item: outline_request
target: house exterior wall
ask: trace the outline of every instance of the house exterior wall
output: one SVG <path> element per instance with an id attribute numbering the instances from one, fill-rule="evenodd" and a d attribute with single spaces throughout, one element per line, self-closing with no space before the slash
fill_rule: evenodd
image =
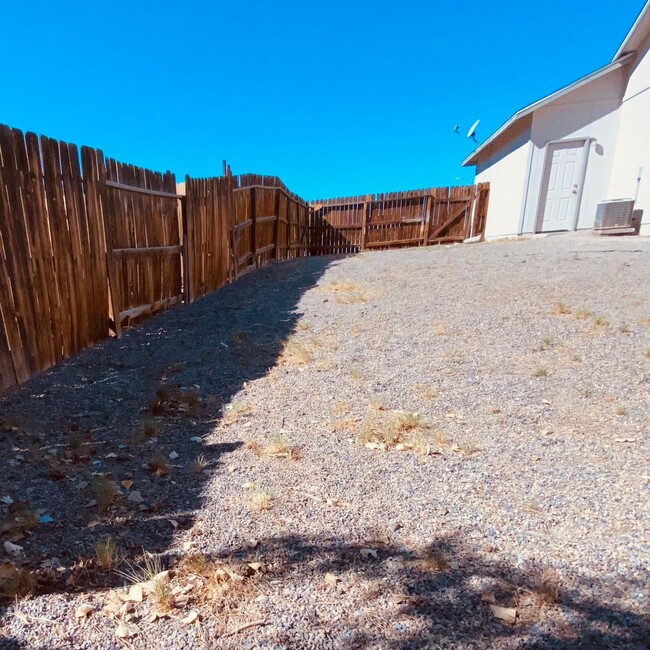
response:
<path id="1" fill-rule="evenodd" d="M 641 235 L 650 235 L 650 51 L 650 37 L 640 51 L 628 81 L 620 111 L 620 123 L 608 191 L 608 198 L 621 198 L 634 197 L 637 190 L 637 171 L 639 167 L 644 168 L 638 188 L 636 207 L 643 210 L 641 229 Z"/>
<path id="2" fill-rule="evenodd" d="M 530 130 L 533 119 L 527 118 L 517 129 L 513 136 L 505 143 L 496 143 L 491 155 L 477 164 L 475 182 L 490 182 L 489 208 L 485 235 L 487 239 L 501 237 L 514 236 L 518 234 L 519 217 L 524 191 L 530 148 Z"/>
<path id="3" fill-rule="evenodd" d="M 577 224 L 578 229 L 593 227 L 597 204 L 606 198 L 609 178 L 615 151 L 619 117 L 619 109 L 625 86 L 625 69 L 617 69 L 585 86 L 577 89 L 553 103 L 534 112 L 531 133 L 532 150 L 530 164 L 529 179 L 522 208 L 521 230 L 524 234 L 537 231 L 540 207 L 540 192 L 543 180 L 547 144 L 552 141 L 588 138 L 590 140 Z"/>

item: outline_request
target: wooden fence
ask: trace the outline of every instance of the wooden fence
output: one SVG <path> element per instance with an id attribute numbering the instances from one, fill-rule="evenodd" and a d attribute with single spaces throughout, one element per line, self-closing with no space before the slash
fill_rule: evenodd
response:
<path id="1" fill-rule="evenodd" d="M 186 246 L 187 292 L 189 302 L 207 294 L 250 269 L 255 268 L 273 259 L 285 259 L 307 254 L 307 243 L 309 205 L 287 189 L 277 177 L 249 175 L 202 179 L 186 178 L 184 189 L 185 193 L 184 228 Z"/>
<path id="2" fill-rule="evenodd" d="M 83 185 L 80 158 L 77 146 L 26 133 L 0 125 L 0 389 L 19 383 L 108 335 L 108 312 L 106 276 L 103 262 L 104 236 L 94 180 L 90 171 L 97 162 L 94 150 L 84 149 L 82 157 L 84 170 L 90 179 L 87 186 Z"/>
<path id="3" fill-rule="evenodd" d="M 207 295 L 243 273 L 272 260 L 408 245 L 426 245 L 483 236 L 489 191 L 487 184 L 457 188 L 442 188 L 313 202 L 311 207 L 275 177 L 251 175 L 186 180 L 181 190 L 170 172 L 160 173 L 104 158 L 102 151 L 65 143 L 0 125 L 0 391 L 20 382 L 114 333 L 119 337 L 123 327 L 157 311 Z"/>
<path id="4" fill-rule="evenodd" d="M 383 249 L 404 246 L 411 246 L 458 242 L 475 237 L 480 238 L 484 235 L 489 193 L 489 183 L 482 183 L 478 185 L 446 188 L 435 188 L 395 193 L 328 199 L 311 202 L 309 253 L 313 255 L 351 253 L 372 248 Z"/>

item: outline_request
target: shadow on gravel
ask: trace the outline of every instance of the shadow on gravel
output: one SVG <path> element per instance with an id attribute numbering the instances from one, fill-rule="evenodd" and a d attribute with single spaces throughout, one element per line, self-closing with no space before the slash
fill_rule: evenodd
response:
<path id="1" fill-rule="evenodd" d="M 224 558 L 232 568 L 245 568 L 249 562 L 262 562 L 269 570 L 255 578 L 258 590 L 241 592 L 246 608 L 260 601 L 254 594 L 262 594 L 271 607 L 292 608 L 291 615 L 274 614 L 249 616 L 268 620 L 269 626 L 258 628 L 259 637 L 242 636 L 234 647 L 266 647 L 293 648 L 310 647 L 415 649 L 420 648 L 530 648 L 564 650 L 645 650 L 650 639 L 648 620 L 636 613 L 610 606 L 551 582 L 542 567 L 525 570 L 503 562 L 490 562 L 471 553 L 458 538 L 441 538 L 416 552 L 391 541 L 371 543 L 377 557 L 368 554 L 365 546 L 337 538 L 317 538 L 292 535 L 263 540 L 257 548 L 242 547 Z M 504 622 L 495 617 L 489 603 L 518 610 L 515 623 Z M 26 646 L 7 638 L 0 646 L 4 650 L 17 650 Z M 220 636 L 208 636 L 200 648 L 217 647 Z M 618 583 L 619 591 L 632 586 L 639 592 L 643 585 Z M 214 617 L 227 617 L 230 610 L 220 611 L 216 602 Z M 39 645 L 37 650 L 63 650 L 56 646 Z M 300 605 L 286 599 L 290 593 L 296 594 Z M 282 619 L 285 625 L 273 626 Z"/>
<path id="2" fill-rule="evenodd" d="M 90 590 L 107 586 L 106 571 L 96 571 L 92 561 L 79 563 L 79 558 L 93 558 L 96 541 L 110 535 L 122 552 L 133 557 L 144 549 L 161 554 L 169 548 L 176 529 L 190 528 L 201 505 L 203 484 L 222 473 L 229 453 L 238 446 L 231 444 L 208 444 L 202 438 L 218 425 L 224 407 L 247 382 L 265 375 L 274 364 L 300 316 L 296 308 L 303 293 L 313 287 L 335 257 L 308 257 L 265 266 L 197 302 L 170 310 L 129 331 L 123 339 L 106 341 L 0 397 L 0 571 L 0 596 L 11 580 L 9 562 L 31 572 L 29 580 L 38 579 L 38 592 Z M 156 453 L 162 466 L 157 475 L 148 464 Z M 106 513 L 100 513 L 97 499 L 113 500 Z M 4 542 L 22 546 L 11 554 Z"/>
<path id="3" fill-rule="evenodd" d="M 347 540 L 288 536 L 264 540 L 262 548 L 254 551 L 245 546 L 229 556 L 243 563 L 255 561 L 269 562 L 271 568 L 265 579 L 279 581 L 283 585 L 295 582 L 299 593 L 319 592 L 315 599 L 323 603 L 323 616 L 328 617 L 326 601 L 336 601 L 357 584 L 365 595 L 357 599 L 358 612 L 349 611 L 344 624 L 327 625 L 307 598 L 303 601 L 310 611 L 303 612 L 322 633 L 330 646 L 355 648 L 388 647 L 395 649 L 469 647 L 488 648 L 610 649 L 645 650 L 650 642 L 650 620 L 636 613 L 611 606 L 573 590 L 567 590 L 541 566 L 525 570 L 503 562 L 489 562 L 475 555 L 457 538 L 441 538 L 415 552 L 392 541 L 370 545 L 377 557 L 368 554 L 365 545 L 350 544 Z M 518 610 L 515 624 L 501 622 L 493 612 L 489 603 Z M 645 585 L 630 581 L 628 585 L 620 581 L 615 586 L 619 596 L 628 589 L 641 593 Z M 296 639 L 286 632 L 282 638 L 272 639 L 289 647 L 300 647 Z M 594 592 L 591 582 L 585 582 L 584 593 Z"/>

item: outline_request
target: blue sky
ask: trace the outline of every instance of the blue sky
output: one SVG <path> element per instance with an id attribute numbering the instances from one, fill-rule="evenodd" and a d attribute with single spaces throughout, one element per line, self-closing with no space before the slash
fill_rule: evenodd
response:
<path id="1" fill-rule="evenodd" d="M 460 167 L 460 161 L 473 149 L 472 142 L 453 133 L 455 123 L 465 130 L 480 117 L 479 140 L 487 138 L 512 112 L 610 61 L 641 8 L 644 0 L 551 0 L 541 3 L 503 1 L 438 3 L 424 0 L 374 1 L 239 0 L 226 2 L 99 2 L 28 3 L 0 0 L 2 73 L 0 88 L 0 123 L 99 148 L 113 158 L 159 170 L 172 169 L 179 177 L 220 175 L 223 157 L 234 171 L 278 175 L 294 191 L 309 199 L 466 183 L 474 172 Z"/>

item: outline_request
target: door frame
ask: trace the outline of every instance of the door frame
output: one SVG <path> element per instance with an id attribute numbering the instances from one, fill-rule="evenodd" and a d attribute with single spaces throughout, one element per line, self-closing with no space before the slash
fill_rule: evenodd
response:
<path id="1" fill-rule="evenodd" d="M 591 137 L 580 137 L 578 138 L 572 138 L 553 140 L 547 142 L 544 147 L 544 161 L 537 207 L 534 232 L 538 233 L 542 232 L 543 217 L 548 189 L 548 183 L 550 176 L 550 165 L 552 158 L 549 154 L 549 148 L 553 145 L 572 143 L 582 143 L 583 151 L 583 159 L 578 182 L 578 190 L 576 194 L 576 208 L 571 231 L 576 231 L 580 213 L 580 209 L 586 175 L 587 164 L 591 141 Z"/>

